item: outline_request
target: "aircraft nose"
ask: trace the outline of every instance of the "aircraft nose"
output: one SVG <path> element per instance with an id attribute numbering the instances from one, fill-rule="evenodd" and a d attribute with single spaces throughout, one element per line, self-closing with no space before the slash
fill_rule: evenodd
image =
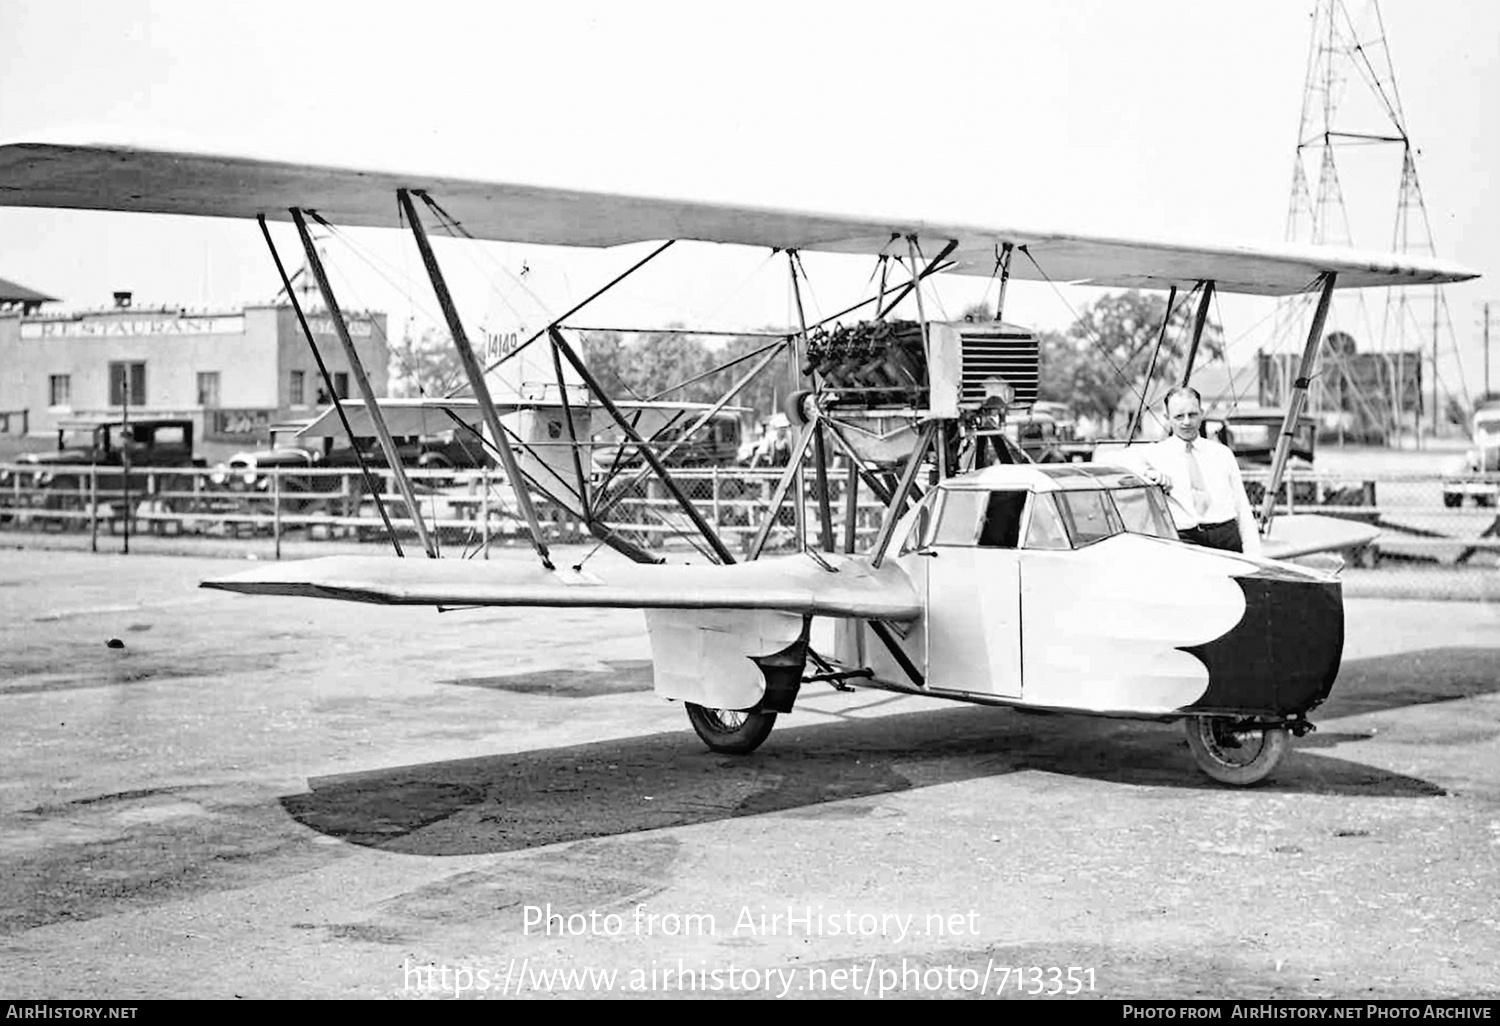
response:
<path id="1" fill-rule="evenodd" d="M 1340 667 L 1344 635 L 1344 617 L 1340 582 L 1305 576 L 1274 568 L 1261 568 L 1257 572 L 1234 578 L 1245 595 L 1245 611 L 1240 621 L 1223 635 L 1209 642 L 1181 649 L 1197 657 L 1209 671 L 1209 684 L 1203 696 L 1187 708 L 1200 712 L 1240 713 L 1277 716 L 1304 713 L 1327 698 Z"/>

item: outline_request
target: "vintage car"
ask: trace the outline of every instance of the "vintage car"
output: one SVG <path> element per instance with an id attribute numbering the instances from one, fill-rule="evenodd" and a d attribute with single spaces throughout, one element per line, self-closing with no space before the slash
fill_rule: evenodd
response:
<path id="1" fill-rule="evenodd" d="M 163 469 L 205 467 L 207 461 L 194 455 L 194 422 L 186 418 L 145 417 L 128 419 L 112 417 L 62 420 L 57 425 L 55 450 L 20 454 L 15 461 L 22 469 L 0 472 L 0 485 L 24 497 L 18 504 L 58 509 L 83 505 L 90 487 L 99 503 L 111 503 L 130 495 L 132 507 L 148 497 L 147 493 L 192 491 L 192 475 L 161 473 Z"/>
<path id="2" fill-rule="evenodd" d="M 384 452 L 374 437 L 357 439 L 357 449 L 346 440 L 329 437 L 299 438 L 299 434 L 311 421 L 282 422 L 271 426 L 269 448 L 237 453 L 214 468 L 209 480 L 213 486 L 227 491 L 268 495 L 274 487 L 269 470 L 354 470 L 360 466 L 360 455 L 370 467 L 384 467 L 387 463 Z M 439 470 L 493 468 L 496 462 L 476 440 L 459 437 L 461 433 L 456 429 L 428 436 L 401 436 L 394 438 L 403 466 L 414 469 Z M 298 510 L 315 504 L 322 497 L 343 492 L 343 475 L 282 473 L 279 485 L 291 509 Z M 431 479 L 430 484 L 446 483 L 440 479 Z"/>
<path id="3" fill-rule="evenodd" d="M 1028 410 L 1019 411 L 1006 420 L 1005 433 L 1035 463 L 1087 462 L 1092 459 L 1096 448 L 1095 443 L 1078 437 L 1076 422 L 1067 406 L 1059 403 L 1039 401 Z"/>
<path id="4" fill-rule="evenodd" d="M 1495 506 L 1500 493 L 1500 400 L 1482 403 L 1473 413 L 1471 425 L 1473 447 L 1461 456 L 1450 460 L 1444 466 L 1443 499 L 1445 507 L 1454 508 L 1461 507 L 1465 499 L 1472 499 L 1476 506 Z"/>

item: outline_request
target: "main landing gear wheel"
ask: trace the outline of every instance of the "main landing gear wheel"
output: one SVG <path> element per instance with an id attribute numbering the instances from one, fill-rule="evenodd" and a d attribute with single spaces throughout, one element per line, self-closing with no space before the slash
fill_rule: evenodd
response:
<path id="1" fill-rule="evenodd" d="M 1236 728 L 1236 720 L 1227 717 L 1193 716 L 1185 721 L 1189 746 L 1199 768 L 1208 776 L 1222 783 L 1238 786 L 1247 786 L 1265 779 L 1277 766 L 1287 751 L 1288 739 L 1286 729 L 1273 727 Z"/>
<path id="2" fill-rule="evenodd" d="M 753 712 L 708 708 L 692 703 L 685 703 L 690 721 L 697 734 L 712 751 L 727 754 L 747 754 L 752 752 L 766 740 L 775 724 L 777 714 L 773 712 Z"/>

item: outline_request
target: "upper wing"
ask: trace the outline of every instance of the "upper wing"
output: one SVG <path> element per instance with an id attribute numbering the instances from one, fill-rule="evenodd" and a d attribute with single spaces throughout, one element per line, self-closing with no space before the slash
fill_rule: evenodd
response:
<path id="1" fill-rule="evenodd" d="M 1274 559 L 1287 559 L 1320 552 L 1347 550 L 1367 544 L 1381 534 L 1380 529 L 1364 522 L 1317 514 L 1295 514 L 1275 517 L 1271 522 L 1271 531 L 1262 541 L 1263 556 Z"/>
<path id="2" fill-rule="evenodd" d="M 922 607 L 906 574 L 892 565 L 874 569 L 866 558 L 826 555 L 832 573 L 807 556 L 782 557 L 732 565 L 622 565 L 586 571 L 461 560 L 398 559 L 388 557 L 336 556 L 274 565 L 203 582 L 203 587 L 248 593 L 315 597 L 398 605 L 487 606 L 540 606 L 773 610 L 801 614 L 905 621 L 918 617 Z"/>
<path id="3" fill-rule="evenodd" d="M 588 192 L 419 174 L 279 162 L 202 152 L 181 152 L 125 146 L 17 143 L 0 146 L 0 205 L 75 208 L 286 220 L 291 207 L 314 210 L 331 222 L 352 226 L 403 227 L 394 193 L 401 188 L 429 193 L 475 238 L 525 243 L 601 247 L 658 239 L 679 239 L 868 255 L 904 252 L 903 237 L 914 234 L 933 250 L 953 240 L 951 273 L 992 275 L 1001 245 L 1025 246 L 1029 259 L 1013 259 L 1012 276 L 1113 287 L 1186 288 L 1201 280 L 1213 280 L 1220 291 L 1284 296 L 1308 290 L 1323 271 L 1337 272 L 1339 287 L 1440 284 L 1478 276 L 1455 264 L 1403 254 L 1372 254 L 1310 246 L 1255 247 L 1189 244 L 932 223 L 908 219 L 876 219 Z"/>

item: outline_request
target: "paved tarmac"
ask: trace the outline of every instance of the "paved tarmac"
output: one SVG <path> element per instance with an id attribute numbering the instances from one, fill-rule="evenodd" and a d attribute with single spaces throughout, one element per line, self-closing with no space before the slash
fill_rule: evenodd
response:
<path id="1" fill-rule="evenodd" d="M 0 549 L 0 996 L 14 998 L 684 996 L 835 997 L 1030 996 L 1037 991 L 1114 998 L 1500 997 L 1500 604 L 1349 598 L 1345 663 L 1333 696 L 1273 779 L 1254 789 L 1225 789 L 1197 775 L 1178 726 L 1036 714 L 811 687 L 758 753 L 741 759 L 706 752 L 678 706 L 653 697 L 643 619 L 638 612 L 570 610 L 432 612 L 205 592 L 196 582 L 233 568 L 222 559 Z"/>

